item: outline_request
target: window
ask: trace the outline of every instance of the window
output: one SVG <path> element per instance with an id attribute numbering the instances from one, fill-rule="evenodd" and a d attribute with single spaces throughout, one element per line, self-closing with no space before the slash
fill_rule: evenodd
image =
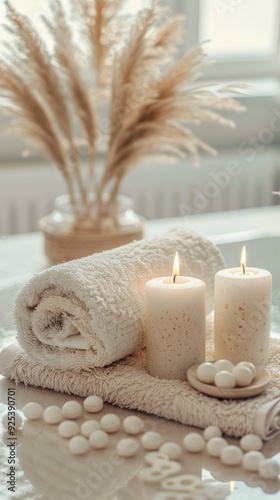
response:
<path id="1" fill-rule="evenodd" d="M 41 2 L 37 0 L 25 0 L 24 2 L 21 0 L 13 0 L 12 5 L 20 12 L 30 17 L 31 18 L 35 17 L 38 12 L 42 6 Z M 1 22 L 0 27 L 0 42 L 1 42 L 5 39 L 7 35 L 5 29 L 4 31 L 3 24 L 2 24 L 5 19 L 5 13 L 6 9 L 5 4 L 6 3 L 2 2 L 0 4 L 0 18 Z"/>
<path id="2" fill-rule="evenodd" d="M 199 42 L 209 40 L 205 45 L 205 50 L 216 63 L 204 71 L 203 79 L 208 80 L 221 80 L 245 82 L 253 83 L 248 96 L 244 98 L 244 102 L 248 109 L 247 113 L 233 117 L 237 124 L 237 130 L 233 132 L 226 129 L 219 129 L 203 126 L 205 133 L 204 138 L 218 148 L 237 146 L 240 141 L 253 133 L 256 128 L 267 127 L 267 123 L 273 114 L 273 109 L 278 106 L 278 96 L 280 92 L 280 65 L 279 50 L 280 2 L 275 0 L 160 0 L 160 5 L 168 5 L 174 13 L 187 14 L 186 33 L 186 45 L 182 50 L 182 54 L 188 48 Z M 20 11 L 31 17 L 35 24 L 38 22 L 38 13 L 45 9 L 46 0 L 12 0 L 13 5 Z M 17 139 L 7 139 L 0 136 L 0 158 L 12 158 L 19 159 L 22 147 Z M 151 0 L 126 0 L 123 12 L 135 12 L 139 9 L 150 5 Z M 4 19 L 5 8 L 4 3 L 0 1 L 0 20 Z M 0 128 L 7 119 L 0 111 Z M 0 40 L 7 35 L 0 26 Z M 60 0 L 64 3 L 70 0 Z M 275 134 L 275 142 L 278 140 Z"/>
<path id="3" fill-rule="evenodd" d="M 272 57 L 277 53 L 278 33 L 279 2 L 275 0 L 263 1 L 265 0 L 214 0 L 209 2 L 209 0 L 201 0 L 200 5 L 199 34 L 199 40 L 210 40 L 208 47 L 209 54 L 219 58 L 225 58 Z"/>
<path id="4" fill-rule="evenodd" d="M 188 36 L 187 48 L 205 40 L 205 51 L 214 62 L 209 68 L 205 68 L 202 78 L 207 81 L 222 81 L 247 83 L 250 87 L 242 101 L 247 108 L 247 112 L 239 115 L 232 114 L 231 118 L 236 122 L 236 128 L 233 132 L 225 128 L 219 129 L 202 125 L 201 130 L 203 139 L 207 140 L 220 151 L 227 148 L 237 152 L 240 143 L 248 138 L 257 136 L 260 130 L 268 128 L 270 121 L 277 111 L 279 106 L 280 84 L 280 54 L 279 47 L 280 13 L 280 3 L 276 0 L 173 0 L 172 4 L 174 11 L 187 15 L 186 32 Z M 279 134 L 274 134 L 273 140 L 267 148 L 279 143 Z M 253 46 L 258 43 L 258 50 Z"/>

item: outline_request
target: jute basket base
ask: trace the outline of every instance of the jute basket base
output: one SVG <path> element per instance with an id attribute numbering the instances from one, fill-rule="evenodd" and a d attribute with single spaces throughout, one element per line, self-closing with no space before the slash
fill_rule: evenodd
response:
<path id="1" fill-rule="evenodd" d="M 144 221 L 142 218 L 141 223 L 131 229 L 126 231 L 122 228 L 119 232 L 107 233 L 98 231 L 94 229 L 82 228 L 68 230 L 64 232 L 55 232 L 49 229 L 48 215 L 39 221 L 39 227 L 44 235 L 44 246 L 45 252 L 52 264 L 57 264 L 86 256 L 115 248 L 143 238 Z"/>

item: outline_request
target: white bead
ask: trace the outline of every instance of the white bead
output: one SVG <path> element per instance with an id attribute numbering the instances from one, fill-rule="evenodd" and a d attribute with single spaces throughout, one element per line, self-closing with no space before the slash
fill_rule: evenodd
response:
<path id="1" fill-rule="evenodd" d="M 234 375 L 236 382 L 237 385 L 241 387 L 245 387 L 251 384 L 253 377 L 252 371 L 247 367 L 245 366 L 235 366 L 232 371 L 233 376 Z"/>
<path id="2" fill-rule="evenodd" d="M 251 434 L 247 434 L 240 440 L 240 444 L 241 448 L 245 451 L 258 451 L 262 449 L 263 443 L 261 439 L 258 435 Z"/>
<path id="3" fill-rule="evenodd" d="M 66 438 L 71 438 L 79 434 L 80 428 L 79 430 L 79 425 L 75 422 L 71 420 L 66 420 L 62 422 L 61 422 L 58 428 L 58 433 L 61 437 Z"/>
<path id="4" fill-rule="evenodd" d="M 92 448 L 97 449 L 103 449 L 107 447 L 109 443 L 109 437 L 107 433 L 105 431 L 101 430 L 96 430 L 91 434 L 89 438 L 89 442 Z"/>
<path id="5" fill-rule="evenodd" d="M 148 431 L 150 432 L 145 433 L 141 438 L 142 445 L 145 450 L 158 450 L 162 443 L 163 439 L 161 434 L 157 432 L 153 431 Z"/>
<path id="6" fill-rule="evenodd" d="M 280 473 L 280 465 L 276 460 L 270 459 L 266 459 L 261 462 L 258 470 L 261 477 L 267 479 L 277 479 Z"/>
<path id="7" fill-rule="evenodd" d="M 169 457 L 165 454 L 158 452 L 150 452 L 145 454 L 145 460 L 148 464 L 153 465 L 159 462 L 164 462 L 169 461 Z"/>
<path id="8" fill-rule="evenodd" d="M 244 362 L 240 362 L 235 366 L 245 366 L 250 369 L 252 373 L 254 378 L 255 378 L 257 373 L 256 374 L 256 370 L 255 365 L 250 362 L 246 361 L 242 361 Z"/>
<path id="9" fill-rule="evenodd" d="M 120 456 L 125 457 L 132 457 L 136 455 L 139 448 L 139 443 L 137 439 L 127 438 L 120 440 L 117 445 L 117 451 Z"/>
<path id="10" fill-rule="evenodd" d="M 220 457 L 223 464 L 233 466 L 239 465 L 242 462 L 243 456 L 242 450 L 237 446 L 231 445 L 224 447 L 221 452 L 221 456 Z"/>
<path id="11" fill-rule="evenodd" d="M 68 401 L 63 405 L 62 410 L 63 417 L 67 418 L 68 419 L 75 419 L 80 417 L 82 413 L 82 408 L 80 404 L 76 401 Z"/>
<path id="12" fill-rule="evenodd" d="M 4 414 L 3 418 L 2 419 L 3 426 L 7 429 L 10 428 L 12 431 L 20 429 L 23 420 L 21 415 L 18 410 L 15 410 L 15 418 L 11 418 L 11 416 L 10 415 L 8 419 L 8 413 Z"/>
<path id="13" fill-rule="evenodd" d="M 161 486 L 163 489 L 175 491 L 184 491 L 191 494 L 197 498 L 197 494 L 199 495 L 198 498 L 200 497 L 199 493 L 204 494 L 204 488 L 201 480 L 199 477 L 192 474 L 181 474 L 183 475 L 178 475 L 174 477 L 171 477 L 162 481 Z M 168 494 L 172 496 L 173 492 Z"/>
<path id="14" fill-rule="evenodd" d="M 98 430 L 100 430 L 100 423 L 95 420 L 89 420 L 84 422 L 83 422 L 80 428 L 80 431 L 83 436 L 88 437 L 95 431 Z"/>
<path id="15" fill-rule="evenodd" d="M 214 364 L 209 362 L 206 362 L 199 365 L 196 373 L 199 380 L 204 383 L 210 384 L 214 383 L 215 377 L 217 370 Z"/>
<path id="16" fill-rule="evenodd" d="M 44 421 L 49 424 L 56 424 L 60 423 L 63 419 L 62 411 L 61 408 L 55 405 L 51 405 L 44 410 L 43 417 Z"/>
<path id="17" fill-rule="evenodd" d="M 248 471 L 255 472 L 259 470 L 260 463 L 265 459 L 264 454 L 258 451 L 250 451 L 244 454 L 242 462 L 244 468 Z"/>
<path id="18" fill-rule="evenodd" d="M 203 437 L 199 434 L 194 432 L 186 435 L 183 439 L 183 446 L 186 451 L 193 453 L 201 452 L 203 449 L 205 445 L 205 441 Z"/>
<path id="19" fill-rule="evenodd" d="M 143 429 L 143 421 L 137 416 L 129 416 L 125 418 L 123 422 L 123 427 L 125 431 L 129 434 L 134 434 L 132 435 L 139 434 Z"/>
<path id="20" fill-rule="evenodd" d="M 36 402 L 30 402 L 25 405 L 22 410 L 25 417 L 30 420 L 36 420 L 42 418 L 43 414 L 43 409 L 42 405 Z"/>
<path id="21" fill-rule="evenodd" d="M 224 359 L 219 359 L 221 360 L 217 360 L 214 365 L 215 365 L 217 372 L 224 371 L 232 372 L 232 371 L 234 367 L 233 363 L 231 361 Z"/>
<path id="22" fill-rule="evenodd" d="M 120 418 L 116 415 L 111 413 L 112 414 L 107 414 L 102 417 L 100 422 L 101 428 L 105 431 L 109 433 L 113 433 L 118 431 L 119 430 L 121 426 L 121 422 Z"/>
<path id="23" fill-rule="evenodd" d="M 170 498 L 170 493 L 165 491 L 166 492 L 160 492 L 160 491 L 156 493 L 151 497 L 150 496 L 150 500 L 169 500 Z M 188 499 L 194 500 L 194 498 L 192 494 L 189 498 L 189 494 L 186 498 L 186 496 L 184 493 L 180 492 L 172 492 L 172 500 L 190 500 Z M 205 498 L 200 496 L 198 497 L 196 497 L 195 500 L 205 500 Z"/>
<path id="24" fill-rule="evenodd" d="M 205 497 L 200 495 L 194 497 L 192 493 L 188 493 L 186 497 L 186 493 L 178 492 L 172 492 L 171 496 L 172 500 L 205 500 Z M 149 499 L 151 500 L 169 500 L 170 498 L 170 492 L 158 492 Z"/>
<path id="25" fill-rule="evenodd" d="M 215 457 L 220 457 L 223 449 L 228 446 L 227 442 L 224 438 L 220 437 L 214 437 L 209 440 L 206 445 L 206 449 L 210 456 Z"/>
<path id="26" fill-rule="evenodd" d="M 204 430 L 203 435 L 205 440 L 208 441 L 213 438 L 216 437 L 220 437 L 222 436 L 222 432 L 220 428 L 217 426 L 211 425 L 213 426 L 209 426 Z"/>
<path id="27" fill-rule="evenodd" d="M 88 397 L 84 400 L 84 407 L 87 412 L 94 413 L 100 412 L 103 408 L 103 400 L 98 396 L 93 395 Z"/>
<path id="28" fill-rule="evenodd" d="M 171 475 L 174 475 L 178 473 L 182 470 L 182 465 L 178 462 L 173 461 L 169 460 L 161 460 L 153 463 L 151 467 L 143 468 L 139 474 L 139 478 L 144 482 L 152 483 L 156 483 L 161 482 L 165 478 Z"/>
<path id="29" fill-rule="evenodd" d="M 168 456 L 170 460 L 175 460 L 179 459 L 182 455 L 182 448 L 177 443 L 171 442 L 167 442 L 160 446 L 159 452 L 164 454 Z"/>
<path id="30" fill-rule="evenodd" d="M 215 377 L 215 383 L 217 387 L 224 388 L 234 388 L 236 384 L 235 379 L 235 378 L 231 372 L 225 371 L 221 371 L 217 373 Z"/>
<path id="31" fill-rule="evenodd" d="M 88 440 L 85 437 L 81 436 L 75 436 L 70 440 L 69 445 L 69 449 L 72 454 L 77 455 L 82 455 L 88 452 L 90 448 Z"/>

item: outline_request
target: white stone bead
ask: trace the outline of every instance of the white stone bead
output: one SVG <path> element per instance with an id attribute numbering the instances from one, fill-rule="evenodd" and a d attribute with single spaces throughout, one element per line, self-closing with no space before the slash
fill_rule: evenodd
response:
<path id="1" fill-rule="evenodd" d="M 214 364 L 209 362 L 206 362 L 199 365 L 196 373 L 197 377 L 201 382 L 209 384 L 213 384 L 215 379 L 215 376 L 217 372 L 217 370 Z"/>
<path id="2" fill-rule="evenodd" d="M 117 415 L 110 413 L 112 414 L 107 414 L 102 417 L 100 423 L 101 427 L 105 432 L 112 433 L 116 432 L 120 429 L 121 425 L 121 421 L 119 417 Z"/>
<path id="3" fill-rule="evenodd" d="M 58 432 L 61 437 L 66 438 L 71 438 L 79 434 L 80 428 L 79 430 L 79 425 L 75 422 L 71 420 L 66 420 L 62 422 L 61 422 L 58 428 Z"/>
<path id="4" fill-rule="evenodd" d="M 146 453 L 144 458 L 147 463 L 151 465 L 152 465 L 158 462 L 164 462 L 169 461 L 169 457 L 165 454 L 158 452 L 148 452 L 150 453 Z"/>
<path id="5" fill-rule="evenodd" d="M 255 365 L 253 363 L 246 361 L 242 361 L 244 362 L 240 362 L 235 366 L 245 366 L 250 369 L 252 373 L 254 378 L 255 378 L 257 373 L 256 370 Z"/>
<path id="6" fill-rule="evenodd" d="M 245 451 L 258 451 L 262 449 L 263 443 L 261 439 L 258 435 L 252 434 L 248 434 L 244 436 L 241 438 L 240 443 L 241 448 Z"/>
<path id="7" fill-rule="evenodd" d="M 232 373 L 224 370 L 219 372 L 218 372 L 215 377 L 215 383 L 217 387 L 224 388 L 234 388 L 236 384 L 235 378 Z"/>
<path id="8" fill-rule="evenodd" d="M 44 410 L 43 417 L 44 421 L 49 424 L 57 424 L 61 422 L 63 420 L 63 416 L 61 408 L 55 405 L 51 405 Z"/>
<path id="9" fill-rule="evenodd" d="M 224 438 L 220 437 L 214 437 L 209 440 L 206 445 L 206 449 L 210 456 L 215 457 L 220 457 L 223 449 L 228 446 L 227 442 Z"/>
<path id="10" fill-rule="evenodd" d="M 160 482 L 167 477 L 171 475 L 174 475 L 178 473 L 182 470 L 182 466 L 179 462 L 168 460 L 163 460 L 155 462 L 150 466 L 152 467 L 143 468 L 138 476 L 141 481 L 151 483 L 156 483 Z"/>
<path id="11" fill-rule="evenodd" d="M 130 438 L 126 438 L 120 440 L 117 445 L 117 451 L 120 456 L 128 458 L 128 457 L 132 457 L 136 455 L 139 448 L 139 441 L 136 439 Z"/>
<path id="12" fill-rule="evenodd" d="M 214 364 L 218 372 L 223 371 L 225 371 L 232 372 L 232 371 L 234 367 L 233 363 L 231 361 L 224 359 L 218 359 Z"/>
<path id="13" fill-rule="evenodd" d="M 85 437 L 81 436 L 74 436 L 69 442 L 69 449 L 72 454 L 77 455 L 82 455 L 88 452 L 90 448 L 88 440 Z"/>
<path id="14" fill-rule="evenodd" d="M 168 456 L 170 460 L 178 460 L 182 455 L 182 450 L 181 446 L 174 442 L 169 442 L 162 444 L 159 450 L 159 452 L 164 454 Z"/>
<path id="15" fill-rule="evenodd" d="M 146 433 L 141 437 L 141 439 L 142 445 L 145 450 L 151 450 L 151 451 L 159 449 L 162 443 L 163 439 L 161 434 L 155 431 L 150 431 Z"/>
<path id="16" fill-rule="evenodd" d="M 3 418 L 2 419 L 3 427 L 4 425 L 5 429 L 8 429 L 8 426 L 12 431 L 15 430 L 19 430 L 22 424 L 22 422 L 23 420 L 21 415 L 18 410 L 15 410 L 15 418 L 8 418 L 8 413 L 4 414 Z"/>
<path id="17" fill-rule="evenodd" d="M 205 446 L 205 442 L 204 437 L 199 434 L 194 432 L 186 435 L 183 439 L 183 446 L 186 451 L 193 453 L 197 453 L 202 451 Z"/>
<path id="18" fill-rule="evenodd" d="M 229 446 L 224 447 L 221 452 L 221 456 L 220 456 L 222 463 L 226 465 L 233 466 L 239 465 L 242 461 L 243 457 L 243 453 L 241 449 L 237 446 L 233 445 L 229 445 Z"/>
<path id="19" fill-rule="evenodd" d="M 137 416 L 133 416 L 133 415 L 125 418 L 123 422 L 123 427 L 125 431 L 129 434 L 135 435 L 140 433 L 143 429 L 143 423 L 142 419 Z"/>
<path id="20" fill-rule="evenodd" d="M 96 413 L 100 412 L 103 408 L 103 400 L 98 396 L 93 395 L 88 397 L 84 400 L 84 407 L 87 412 L 92 413 Z"/>
<path id="21" fill-rule="evenodd" d="M 280 473 L 280 463 L 273 459 L 264 459 L 260 464 L 258 471 L 261 477 L 267 479 L 277 479 Z"/>
<path id="22" fill-rule="evenodd" d="M 202 495 L 198 495 L 192 492 L 193 493 L 188 493 L 176 492 L 174 491 L 170 496 L 170 492 L 165 491 L 163 492 L 158 492 L 151 497 L 149 497 L 149 500 L 170 500 L 170 498 L 173 500 L 205 500 L 205 497 Z"/>
<path id="23" fill-rule="evenodd" d="M 233 376 L 234 375 L 236 382 L 237 385 L 241 387 L 245 387 L 249 385 L 250 385 L 253 380 L 253 374 L 251 370 L 248 367 L 244 366 L 235 366 L 232 371 Z"/>
<path id="24" fill-rule="evenodd" d="M 204 489 L 202 481 L 199 477 L 192 474 L 181 474 L 183 475 L 178 475 L 174 477 L 171 477 L 162 481 L 161 486 L 164 489 L 168 490 L 177 491 L 184 491 L 190 493 L 197 498 L 196 494 L 200 494 L 198 493 L 204 494 Z"/>
<path id="25" fill-rule="evenodd" d="M 84 422 L 83 422 L 80 428 L 80 431 L 83 436 L 88 437 L 95 431 L 98 430 L 100 430 L 100 423 L 95 420 L 89 420 Z"/>
<path id="26" fill-rule="evenodd" d="M 246 453 L 245 453 L 243 457 L 242 463 L 244 468 L 248 471 L 255 472 L 259 470 L 259 467 L 262 461 L 265 460 L 264 454 L 258 451 L 250 451 Z"/>
<path id="27" fill-rule="evenodd" d="M 96 430 L 91 434 L 89 438 L 89 442 L 92 448 L 97 449 L 103 449 L 107 447 L 109 443 L 109 437 L 107 433 L 105 431 L 101 430 Z"/>
<path id="28" fill-rule="evenodd" d="M 216 437 L 220 437 L 222 436 L 222 432 L 220 428 L 218 426 L 212 425 L 210 426 L 209 426 L 204 430 L 203 435 L 205 440 L 208 441 L 213 438 Z"/>
<path id="29" fill-rule="evenodd" d="M 82 413 L 82 408 L 79 402 L 72 400 L 74 401 L 68 401 L 63 405 L 62 410 L 63 417 L 67 418 L 68 419 L 75 419 L 80 417 Z"/>
<path id="30" fill-rule="evenodd" d="M 22 410 L 25 417 L 30 420 L 34 420 L 41 419 L 43 415 L 43 410 L 44 412 L 42 405 L 36 402 L 30 402 L 25 405 Z"/>

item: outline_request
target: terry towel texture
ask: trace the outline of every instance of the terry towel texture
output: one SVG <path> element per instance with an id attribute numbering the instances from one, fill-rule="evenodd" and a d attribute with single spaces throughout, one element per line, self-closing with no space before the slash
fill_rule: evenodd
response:
<path id="1" fill-rule="evenodd" d="M 179 228 L 157 238 L 143 240 L 106 252 L 55 266 L 35 276 L 23 288 L 18 295 L 15 308 L 15 318 L 19 343 L 28 354 L 30 360 L 55 369 L 73 369 L 105 366 L 143 348 L 144 321 L 145 317 L 144 302 L 144 284 L 154 277 L 171 275 L 175 251 L 179 251 L 181 266 L 180 274 L 194 276 L 205 281 L 207 289 L 207 313 L 213 309 L 213 290 L 215 273 L 225 265 L 218 249 L 210 241 L 191 231 Z"/>
<path id="2" fill-rule="evenodd" d="M 29 385 L 51 389 L 84 397 L 94 394 L 101 396 L 105 401 L 119 406 L 142 411 L 186 424 L 204 428 L 210 425 L 218 425 L 223 432 L 231 436 L 239 437 L 249 433 L 256 433 L 264 440 L 273 439 L 280 431 L 280 378 L 279 374 L 280 356 L 280 341 L 273 339 L 271 343 L 271 355 L 268 368 L 272 376 L 272 381 L 268 389 L 262 394 L 256 397 L 240 400 L 219 400 L 202 394 L 191 387 L 187 381 L 157 379 L 148 375 L 145 368 L 145 349 L 138 352 L 105 368 L 93 368 L 89 370 L 62 370 L 45 367 L 30 361 L 18 344 L 14 344 L 1 351 L 0 356 L 1 374 L 11 378 L 18 383 L 23 382 Z M 213 360 L 212 322 L 208 326 L 208 332 L 211 336 L 207 346 L 207 358 Z"/>

